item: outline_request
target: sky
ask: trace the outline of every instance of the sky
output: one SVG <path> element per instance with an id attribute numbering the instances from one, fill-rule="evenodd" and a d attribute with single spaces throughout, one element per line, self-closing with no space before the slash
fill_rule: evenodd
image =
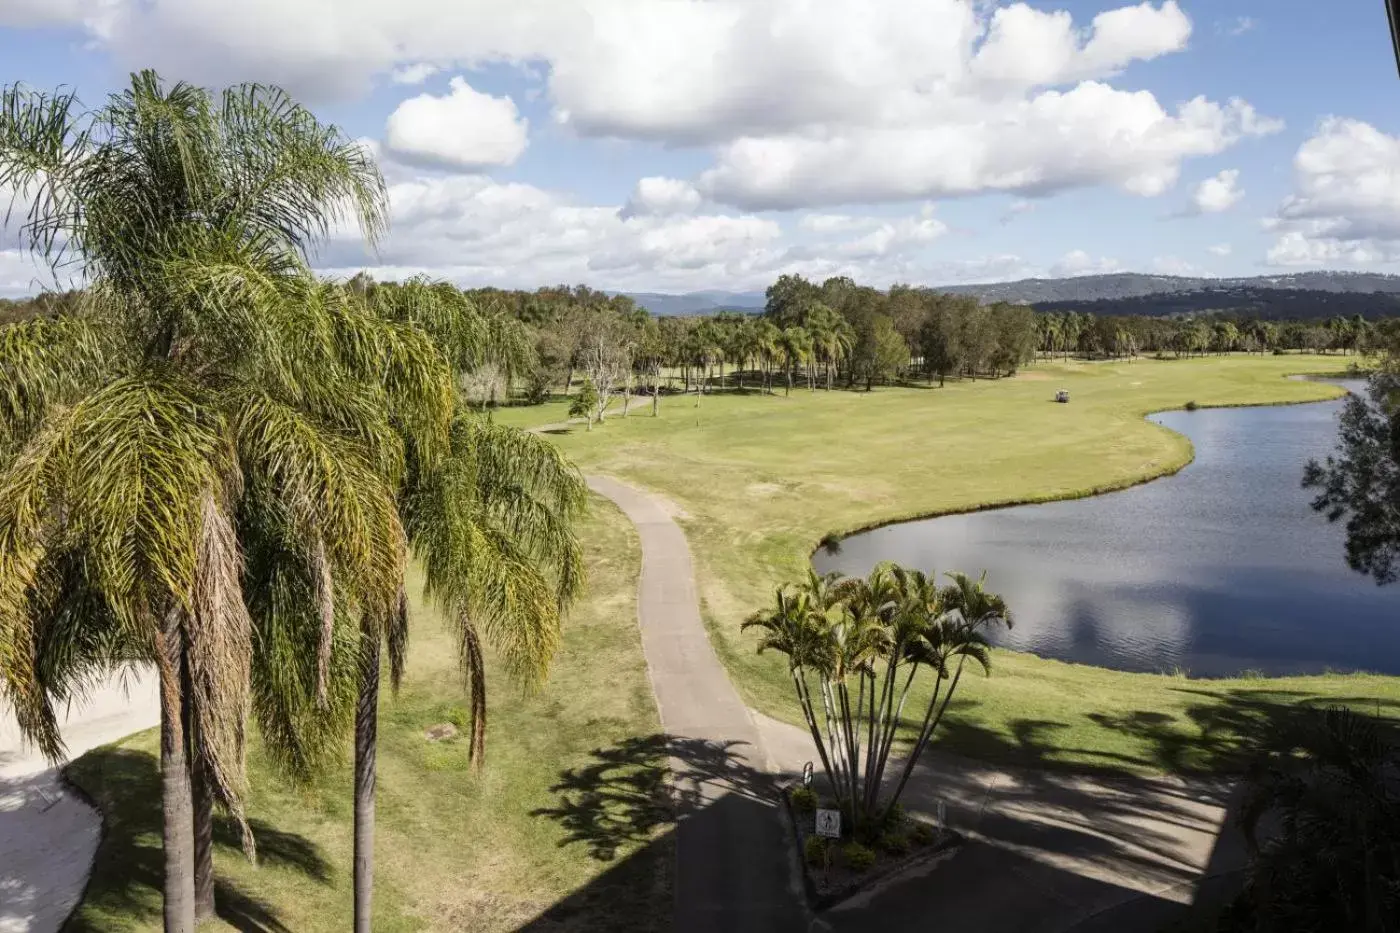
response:
<path id="1" fill-rule="evenodd" d="M 882 288 L 896 282 L 933 285 L 1118 271 L 1231 276 L 1326 268 L 1400 273 L 1400 84 L 1381 0 L 1169 0 L 1136 4 L 1059 0 L 357 0 L 0 0 L 0 83 L 73 88 L 92 106 L 123 86 L 135 68 L 216 88 L 244 81 L 273 82 L 376 152 L 390 189 L 392 229 L 374 253 L 352 229 L 337 230 L 313 257 L 319 271 L 344 276 L 366 267 L 380 279 L 423 273 L 460 284 L 528 288 L 568 282 L 626 291 L 761 290 L 780 274 L 845 275 Z M 26 294 L 54 284 L 28 260 L 13 223 L 0 231 L 0 295 Z"/>

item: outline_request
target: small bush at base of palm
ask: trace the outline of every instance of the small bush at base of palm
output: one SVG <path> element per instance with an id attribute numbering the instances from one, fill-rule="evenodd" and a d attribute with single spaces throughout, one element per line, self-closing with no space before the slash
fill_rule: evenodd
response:
<path id="1" fill-rule="evenodd" d="M 817 807 L 817 794 L 808 787 L 801 787 L 791 791 L 789 795 L 790 803 L 797 812 L 807 814 L 813 813 Z"/>
<path id="2" fill-rule="evenodd" d="M 909 833 L 909 838 L 915 845 L 924 846 L 931 845 L 937 838 L 937 834 L 932 826 L 917 821 Z"/>
<path id="3" fill-rule="evenodd" d="M 858 842 L 853 841 L 845 844 L 841 849 L 842 861 L 849 870 L 856 873 L 864 872 L 873 866 L 876 858 L 876 853 L 868 847 Z"/>
<path id="4" fill-rule="evenodd" d="M 828 866 L 830 846 L 825 838 L 814 836 L 808 836 L 804 844 L 804 860 L 811 867 L 824 868 Z"/>

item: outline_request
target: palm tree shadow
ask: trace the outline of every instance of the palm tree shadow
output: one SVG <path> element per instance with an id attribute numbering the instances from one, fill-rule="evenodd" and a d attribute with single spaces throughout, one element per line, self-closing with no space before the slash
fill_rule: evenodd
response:
<path id="1" fill-rule="evenodd" d="M 69 766 L 66 777 L 103 815 L 103 833 L 83 901 L 64 926 L 65 933 L 97 933 L 108 928 L 110 918 L 118 916 L 140 922 L 159 922 L 164 869 L 161 830 L 162 817 L 158 760 L 152 754 L 108 746 L 86 754 Z M 291 868 L 324 885 L 330 881 L 330 866 L 314 842 L 255 818 L 249 822 L 257 842 L 259 865 Z M 226 924 L 246 933 L 292 933 L 272 905 L 243 890 L 226 878 L 215 878 L 216 913 Z M 216 849 L 241 859 L 239 834 L 233 821 L 225 816 L 215 816 L 214 837 Z"/>
<path id="2" fill-rule="evenodd" d="M 592 881 L 548 908 L 540 916 L 518 928 L 522 931 L 590 930 L 647 931 L 670 928 L 675 897 L 672 893 L 677 832 L 680 821 L 703 814 L 714 818 L 718 807 L 772 805 L 776 791 L 770 776 L 751 765 L 745 755 L 745 743 L 708 741 L 655 734 L 630 738 L 610 747 L 594 749 L 587 764 L 564 770 L 550 790 L 556 795 L 555 806 L 536 809 L 530 815 L 552 819 L 564 830 L 559 847 L 583 846 L 591 858 L 609 866 Z"/>
<path id="3" fill-rule="evenodd" d="M 650 842 L 660 830 L 673 828 L 679 816 L 702 807 L 705 786 L 723 783 L 726 788 L 745 797 L 770 800 L 774 792 L 770 777 L 746 762 L 738 742 L 715 742 L 657 734 L 630 738 L 614 746 L 593 750 L 590 764 L 565 770 L 550 790 L 559 796 L 555 807 L 535 809 L 530 815 L 547 817 L 559 823 L 566 831 L 559 846 L 584 845 L 593 859 L 611 862 L 622 847 Z"/>

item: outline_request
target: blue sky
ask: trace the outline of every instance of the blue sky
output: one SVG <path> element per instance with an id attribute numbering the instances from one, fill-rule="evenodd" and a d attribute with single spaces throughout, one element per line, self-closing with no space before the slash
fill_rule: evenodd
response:
<path id="1" fill-rule="evenodd" d="M 422 272 L 460 282 L 523 287 L 580 280 L 597 287 L 670 291 L 760 288 L 782 272 L 932 284 L 1117 270 L 1239 276 L 1321 267 L 1400 272 L 1400 86 L 1380 0 L 1183 0 L 1134 4 L 1069 0 L 1017 4 L 958 0 L 634 0 L 244 0 L 0 0 L 0 81 L 73 86 L 94 103 L 139 66 L 212 86 L 248 79 L 276 82 L 377 150 L 391 189 L 395 230 L 378 255 L 365 254 L 350 231 L 341 231 L 317 260 L 332 275 L 368 266 L 383 277 Z M 0 244 L 0 293 L 24 293 L 40 285 L 11 230 Z"/>

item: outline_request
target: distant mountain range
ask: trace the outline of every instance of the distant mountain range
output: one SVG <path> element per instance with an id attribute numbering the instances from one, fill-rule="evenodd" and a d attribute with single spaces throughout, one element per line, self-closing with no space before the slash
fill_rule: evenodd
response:
<path id="1" fill-rule="evenodd" d="M 1400 276 L 1378 274 L 1323 271 L 1239 278 L 1211 278 L 1119 273 L 1056 279 L 1029 279 L 1012 282 L 937 287 L 937 291 L 974 295 L 985 302 L 1002 301 L 1040 305 L 1050 303 L 1076 303 L 1137 298 L 1146 296 L 1176 293 L 1293 290 L 1328 292 L 1400 294 Z"/>
<path id="2" fill-rule="evenodd" d="M 1400 275 L 1323 271 L 1235 278 L 1215 278 L 1119 273 L 1053 279 L 1028 279 L 1004 283 L 934 286 L 936 291 L 976 296 L 980 301 L 1033 304 L 1044 310 L 1081 310 L 1130 314 L 1166 314 L 1226 310 L 1273 318 L 1315 317 L 1357 313 L 1400 314 Z M 722 310 L 759 311 L 764 307 L 765 293 L 710 290 L 683 294 L 629 293 L 638 304 L 657 316 L 683 316 L 712 314 Z"/>
<path id="3" fill-rule="evenodd" d="M 711 290 L 676 295 L 657 293 L 626 293 L 639 305 L 655 316 L 683 316 L 706 315 L 725 310 L 735 310 L 752 313 L 763 310 L 765 303 L 764 292 L 730 292 Z"/>

